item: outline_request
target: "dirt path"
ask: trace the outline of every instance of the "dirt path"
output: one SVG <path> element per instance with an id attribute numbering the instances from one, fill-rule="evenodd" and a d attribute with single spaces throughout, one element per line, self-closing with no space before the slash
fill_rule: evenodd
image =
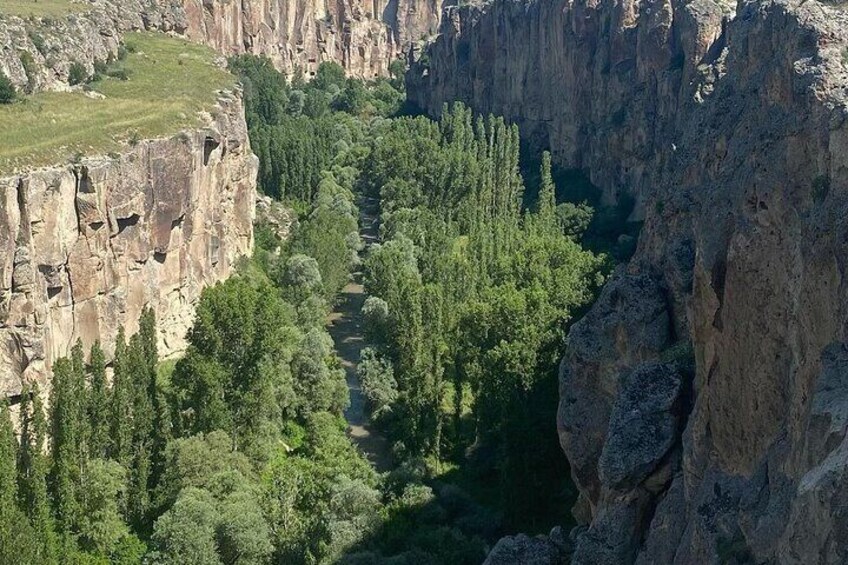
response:
<path id="1" fill-rule="evenodd" d="M 390 449 L 387 441 L 371 424 L 366 413 L 365 400 L 356 372 L 361 350 L 365 347 L 364 334 L 364 321 L 360 310 L 366 298 L 362 284 L 362 273 L 358 271 L 354 275 L 354 279 L 343 289 L 338 303 L 329 318 L 329 332 L 334 340 L 336 352 L 341 359 L 346 372 L 346 380 L 350 395 L 350 406 L 345 412 L 345 417 L 349 425 L 348 435 L 376 469 L 381 472 L 389 470 L 392 464 Z M 360 234 L 365 244 L 365 249 L 377 240 L 376 199 L 364 198 L 359 201 L 360 213 Z"/>

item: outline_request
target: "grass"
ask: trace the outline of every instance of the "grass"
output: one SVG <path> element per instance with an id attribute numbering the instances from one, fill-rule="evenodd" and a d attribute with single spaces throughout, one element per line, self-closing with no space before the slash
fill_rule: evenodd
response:
<path id="1" fill-rule="evenodd" d="M 198 112 L 212 108 L 216 99 L 216 90 L 233 87 L 234 77 L 213 64 L 214 53 L 208 48 L 159 34 L 133 33 L 125 37 L 130 53 L 120 65 L 128 80 L 105 77 L 91 84 L 91 89 L 104 95 L 106 99 L 94 99 L 80 92 L 68 93 L 39 93 L 12 105 L 0 106 L 0 174 L 8 174 L 18 170 L 62 162 L 79 155 L 103 154 L 117 150 L 126 142 L 167 135 L 198 123 Z"/>
<path id="2" fill-rule="evenodd" d="M 67 0 L 0 0 L 0 14 L 7 15 L 12 15 L 22 17 L 51 17 L 60 16 L 72 12 L 83 11 L 87 5 L 80 3 L 73 3 Z"/>

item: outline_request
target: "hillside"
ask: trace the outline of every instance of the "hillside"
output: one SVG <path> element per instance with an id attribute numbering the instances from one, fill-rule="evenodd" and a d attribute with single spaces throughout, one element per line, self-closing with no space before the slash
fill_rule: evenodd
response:
<path id="1" fill-rule="evenodd" d="M 0 128 L 7 132 L 0 141 L 0 176 L 22 169 L 67 161 L 79 155 L 104 154 L 114 152 L 131 141 L 172 135 L 182 129 L 197 126 L 214 107 L 220 90 L 232 90 L 235 86 L 235 78 L 217 65 L 212 50 L 185 41 L 155 34 L 132 33 L 124 36 L 122 43 L 122 59 L 103 63 L 97 77 L 84 72 L 80 82 L 92 81 L 76 92 L 45 92 L 26 97 L 21 103 L 0 106 Z"/>

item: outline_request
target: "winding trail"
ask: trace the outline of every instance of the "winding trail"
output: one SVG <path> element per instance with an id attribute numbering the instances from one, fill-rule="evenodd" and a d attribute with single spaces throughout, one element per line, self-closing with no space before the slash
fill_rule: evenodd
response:
<path id="1" fill-rule="evenodd" d="M 364 322 L 361 311 L 366 298 L 362 281 L 363 273 L 359 270 L 353 274 L 353 280 L 343 288 L 339 301 L 328 319 L 328 330 L 334 341 L 336 353 L 340 358 L 346 373 L 346 380 L 350 396 L 350 405 L 345 412 L 345 417 L 348 423 L 348 435 L 378 472 L 389 471 L 393 465 L 388 441 L 373 426 L 368 417 L 366 410 L 366 401 L 356 372 L 361 350 L 365 347 L 364 332 Z M 369 197 L 361 197 L 358 203 L 360 211 L 360 234 L 365 245 L 360 255 L 363 256 L 369 246 L 377 240 L 377 200 Z"/>

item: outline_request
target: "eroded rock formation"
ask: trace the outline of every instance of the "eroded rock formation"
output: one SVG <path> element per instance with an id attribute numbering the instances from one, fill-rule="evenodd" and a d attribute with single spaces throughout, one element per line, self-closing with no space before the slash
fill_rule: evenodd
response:
<path id="1" fill-rule="evenodd" d="M 0 179 L 0 396 L 18 395 L 22 379 L 43 380 L 56 358 L 67 354 L 78 338 L 88 347 L 99 338 L 110 357 L 119 325 L 123 325 L 129 335 L 135 332 L 141 309 L 149 304 L 157 314 L 160 354 L 168 356 L 185 348 L 185 335 L 193 320 L 194 307 L 203 288 L 229 276 L 239 258 L 252 250 L 254 206 L 258 163 L 250 149 L 240 94 L 223 94 L 206 126 L 168 138 L 144 140 L 113 157 L 85 158 L 76 164 L 45 168 Z"/>
<path id="2" fill-rule="evenodd" d="M 368 78 L 386 74 L 390 63 L 418 42 L 430 37 L 437 29 L 443 0 L 344 0 L 336 2 L 325 0 L 245 0 L 237 2 L 226 0 L 93 0 L 85 11 L 55 18 L 31 20 L 3 15 L 0 5 L 0 69 L 19 87 L 30 91 L 66 89 L 71 63 L 82 63 L 92 74 L 95 60 L 104 61 L 116 55 L 121 36 L 125 31 L 140 30 L 171 32 L 210 46 L 227 56 L 248 53 L 268 56 L 280 70 L 290 75 L 300 71 L 308 79 L 323 61 L 336 61 L 353 76 Z"/>
<path id="3" fill-rule="evenodd" d="M 632 219 L 645 221 L 635 257 L 617 271 L 590 313 L 572 329 L 562 365 L 559 434 L 581 496 L 574 513 L 586 526 L 575 541 L 573 563 L 848 563 L 848 395 L 848 85 L 848 9 L 813 1 L 743 1 L 732 7 L 713 0 L 595 2 L 498 0 L 488 5 L 448 10 L 438 39 L 407 79 L 412 97 L 431 114 L 453 98 L 514 120 L 538 147 L 550 147 L 559 165 L 586 170 L 609 204 L 628 196 L 636 201 Z M 656 435 L 638 430 L 653 421 Z M 648 380 L 633 391 L 633 380 Z"/>

